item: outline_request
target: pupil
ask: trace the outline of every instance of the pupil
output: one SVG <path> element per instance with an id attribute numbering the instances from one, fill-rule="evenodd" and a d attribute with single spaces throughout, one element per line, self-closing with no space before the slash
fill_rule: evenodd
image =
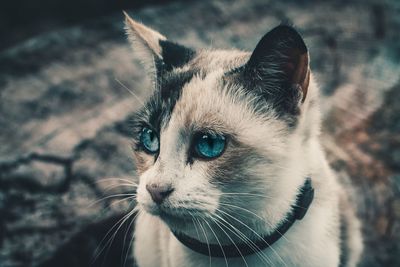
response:
<path id="1" fill-rule="evenodd" d="M 149 153 L 154 153 L 158 151 L 159 149 L 159 140 L 155 131 L 145 127 L 144 129 L 143 127 L 142 133 L 140 138 L 140 142 Z"/>
<path id="2" fill-rule="evenodd" d="M 149 133 L 150 141 L 153 141 L 154 137 L 154 135 L 153 131 L 149 130 L 148 133 Z"/>
<path id="3" fill-rule="evenodd" d="M 212 148 L 214 143 L 212 139 L 207 137 L 207 143 L 210 148 Z"/>

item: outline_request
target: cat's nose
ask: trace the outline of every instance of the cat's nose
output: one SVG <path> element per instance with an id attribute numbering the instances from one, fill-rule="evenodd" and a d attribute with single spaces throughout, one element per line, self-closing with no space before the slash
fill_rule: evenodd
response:
<path id="1" fill-rule="evenodd" d="M 174 190 L 170 184 L 168 184 L 162 185 L 154 183 L 152 184 L 147 184 L 146 187 L 147 191 L 150 193 L 151 197 L 155 203 L 160 204 L 171 194 Z"/>

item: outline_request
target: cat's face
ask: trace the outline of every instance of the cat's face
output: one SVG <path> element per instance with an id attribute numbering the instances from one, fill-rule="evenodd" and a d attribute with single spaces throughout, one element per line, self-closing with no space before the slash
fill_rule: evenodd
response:
<path id="1" fill-rule="evenodd" d="M 296 178 L 303 168 L 294 164 L 293 157 L 299 156 L 305 132 L 297 130 L 302 119 L 301 115 L 309 80 L 307 51 L 299 35 L 290 27 L 282 26 L 264 36 L 253 53 L 234 51 L 194 51 L 169 42 L 161 35 L 127 18 L 128 32 L 133 41 L 133 48 L 142 51 L 142 60 L 149 62 L 148 66 L 156 75 L 154 94 L 136 116 L 134 131 L 134 152 L 139 178 L 137 193 L 138 206 L 147 212 L 161 217 L 168 225 L 176 230 L 185 231 L 188 222 L 195 218 L 215 220 L 222 218 L 229 220 L 229 216 L 246 218 L 250 221 L 259 221 L 260 216 L 271 229 L 280 221 L 295 200 L 296 190 L 303 181 Z"/>

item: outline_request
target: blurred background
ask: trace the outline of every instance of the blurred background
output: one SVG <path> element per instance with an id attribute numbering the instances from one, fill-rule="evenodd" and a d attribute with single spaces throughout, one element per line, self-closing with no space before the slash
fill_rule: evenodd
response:
<path id="1" fill-rule="evenodd" d="M 126 88 L 136 93 L 143 100 L 150 94 L 150 85 L 144 74 L 144 70 L 133 56 L 123 30 L 123 18 L 121 10 L 126 10 L 136 19 L 158 30 L 171 39 L 196 48 L 205 47 L 252 49 L 263 34 L 282 21 L 292 21 L 301 32 L 309 46 L 312 70 L 321 87 L 323 115 L 323 140 L 330 162 L 342 180 L 355 188 L 352 197 L 358 207 L 358 213 L 362 220 L 366 248 L 361 266 L 400 266 L 400 104 L 400 0 L 355 0 L 307 1 L 235 0 L 170 1 L 118 0 L 15 0 L 2 2 L 0 8 L 0 267 L 23 266 L 132 266 L 133 262 L 129 255 L 132 226 L 129 218 L 114 237 L 116 228 L 110 231 L 134 205 L 133 201 L 122 200 L 131 189 L 121 180 L 106 178 L 136 179 L 130 146 L 129 118 L 141 104 Z"/>

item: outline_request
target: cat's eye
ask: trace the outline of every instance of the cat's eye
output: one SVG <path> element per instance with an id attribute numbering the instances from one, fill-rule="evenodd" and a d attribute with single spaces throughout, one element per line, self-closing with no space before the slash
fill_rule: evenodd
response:
<path id="1" fill-rule="evenodd" d="M 224 136 L 220 135 L 213 134 L 207 133 L 203 133 L 195 136 L 193 146 L 194 144 L 194 148 L 196 156 L 206 159 L 212 159 L 218 157 L 224 152 L 226 144 L 226 139 Z"/>
<path id="2" fill-rule="evenodd" d="M 144 147 L 145 151 L 151 154 L 158 152 L 159 148 L 159 139 L 156 133 L 156 132 L 149 128 L 145 127 L 144 127 L 141 132 L 140 137 L 140 141 L 142 146 Z"/>

